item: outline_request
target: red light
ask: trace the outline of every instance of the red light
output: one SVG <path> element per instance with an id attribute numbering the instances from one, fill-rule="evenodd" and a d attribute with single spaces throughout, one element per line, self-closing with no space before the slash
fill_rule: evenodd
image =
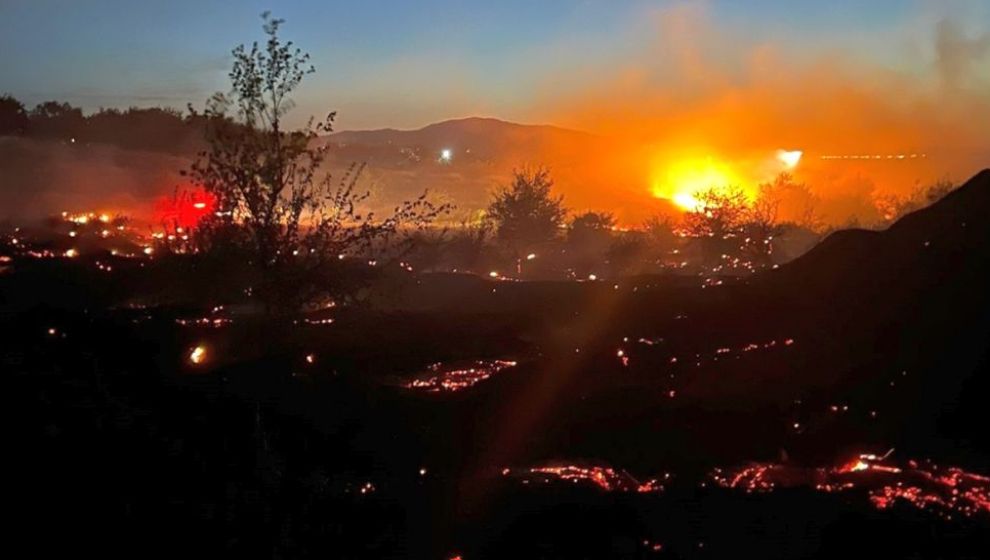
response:
<path id="1" fill-rule="evenodd" d="M 162 224 L 173 227 L 192 228 L 196 227 L 203 218 L 213 213 L 216 208 L 216 197 L 202 188 L 198 188 L 194 190 L 179 190 L 171 197 L 167 196 L 159 198 L 155 204 L 155 220 Z"/>

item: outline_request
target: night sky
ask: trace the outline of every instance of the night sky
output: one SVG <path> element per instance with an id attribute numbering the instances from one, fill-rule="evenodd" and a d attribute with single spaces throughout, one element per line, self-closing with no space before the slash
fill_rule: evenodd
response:
<path id="1" fill-rule="evenodd" d="M 963 49 L 981 62 L 990 46 L 990 1 L 851 0 L 811 1 L 792 0 L 700 1 L 541 0 L 537 1 L 370 0 L 358 1 L 299 0 L 282 2 L 199 0 L 144 1 L 0 0 L 0 91 L 12 93 L 30 106 L 47 99 L 65 100 L 85 108 L 199 104 L 213 91 L 225 89 L 232 47 L 261 37 L 259 14 L 268 9 L 285 20 L 284 35 L 312 54 L 318 71 L 299 92 L 296 119 L 334 109 L 339 110 L 341 128 L 416 127 L 441 119 L 472 115 L 486 115 L 527 122 L 554 121 L 548 109 L 569 92 L 594 85 L 600 77 L 647 53 L 658 61 L 683 54 L 650 49 L 660 35 L 670 31 L 656 22 L 673 14 L 686 14 L 678 26 L 686 40 L 718 34 L 724 43 L 752 49 L 767 45 L 792 57 L 840 57 L 868 62 L 886 70 L 923 77 L 934 74 L 933 35 L 939 21 L 952 21 L 971 41 Z M 717 52 L 708 57 L 732 56 Z"/>

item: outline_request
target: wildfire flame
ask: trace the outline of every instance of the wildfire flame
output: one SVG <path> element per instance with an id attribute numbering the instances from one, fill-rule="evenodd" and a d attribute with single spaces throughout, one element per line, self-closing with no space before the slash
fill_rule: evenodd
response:
<path id="1" fill-rule="evenodd" d="M 207 357 L 207 350 L 204 346 L 200 345 L 192 349 L 189 354 L 189 360 L 192 364 L 197 365 L 204 363 Z"/>
<path id="2" fill-rule="evenodd" d="M 728 164 L 712 157 L 680 159 L 666 165 L 663 172 L 653 182 L 652 193 L 654 197 L 668 199 L 684 211 L 695 211 L 700 204 L 697 195 L 701 192 L 712 188 L 716 189 L 744 185 L 738 173 Z"/>

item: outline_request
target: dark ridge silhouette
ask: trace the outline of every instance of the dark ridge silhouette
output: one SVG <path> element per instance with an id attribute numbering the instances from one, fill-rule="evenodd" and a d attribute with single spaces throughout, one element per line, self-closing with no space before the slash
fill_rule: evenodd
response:
<path id="1" fill-rule="evenodd" d="M 547 125 L 531 125 L 514 123 L 493 118 L 469 117 L 433 123 L 417 130 L 384 129 L 361 131 L 342 131 L 326 137 L 326 141 L 341 144 L 356 144 L 371 147 L 418 148 L 437 153 L 444 149 L 451 149 L 456 157 L 462 157 L 468 150 L 476 158 L 503 157 L 507 153 L 523 156 L 527 154 L 542 154 L 546 150 L 572 151 L 585 150 L 597 139 L 594 135 L 579 131 Z"/>
<path id="2" fill-rule="evenodd" d="M 990 255 L 989 237 L 990 225 L 986 217 L 990 211 L 990 170 L 985 169 L 932 205 L 908 214 L 883 231 L 845 230 L 832 234 L 807 253 L 784 266 L 772 281 L 787 283 L 807 283 L 810 288 L 832 286 L 845 289 L 861 282 L 860 290 L 890 282 L 910 282 L 913 276 L 934 281 L 968 281 L 967 277 L 956 277 L 956 266 L 982 269 Z"/>
<path id="3" fill-rule="evenodd" d="M 390 128 L 367 130 L 352 130 L 336 132 L 328 137 L 335 142 L 350 142 L 370 145 L 391 144 L 399 146 L 431 145 L 444 146 L 444 142 L 461 142 L 482 145 L 494 138 L 511 137 L 522 140 L 535 139 L 546 136 L 553 138 L 589 139 L 595 136 L 585 132 L 549 125 L 522 124 L 489 117 L 468 117 L 457 119 L 452 119 L 430 124 L 418 129 L 406 130 Z"/>

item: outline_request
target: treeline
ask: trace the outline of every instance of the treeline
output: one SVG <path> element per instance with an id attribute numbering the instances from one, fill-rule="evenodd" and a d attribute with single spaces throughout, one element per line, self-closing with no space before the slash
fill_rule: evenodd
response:
<path id="1" fill-rule="evenodd" d="M 187 115 L 173 108 L 131 108 L 124 110 L 112 108 L 103 108 L 86 116 L 81 109 L 65 102 L 47 101 L 29 109 L 19 100 L 9 95 L 2 95 L 0 99 L 0 136 L 14 136 L 69 143 L 97 143 L 108 144 L 130 149 L 138 149 L 176 153 L 190 153 L 201 149 L 204 128 L 203 117 Z"/>
<path id="2" fill-rule="evenodd" d="M 517 170 L 510 184 L 495 191 L 485 212 L 458 228 L 420 235 L 412 253 L 405 258 L 418 270 L 459 270 L 517 279 L 603 279 L 623 276 L 675 272 L 682 275 L 735 276 L 749 274 L 792 259 L 818 241 L 822 229 L 810 200 L 798 220 L 781 217 L 781 206 L 793 201 L 795 192 L 810 196 L 808 187 L 783 174 L 761 188 L 752 202 L 737 186 L 714 187 L 696 194 L 699 203 L 694 210 L 658 214 L 637 228 L 620 227 L 611 212 L 587 210 L 577 213 L 566 207 L 562 196 L 553 193 L 554 182 L 547 168 Z"/>
<path id="3" fill-rule="evenodd" d="M 459 270 L 519 279 L 599 279 L 642 274 L 671 273 L 699 276 L 717 284 L 722 276 L 742 276 L 770 268 L 798 257 L 839 226 L 826 224 L 818 211 L 820 200 L 809 186 L 786 172 L 761 185 L 750 195 L 736 185 L 715 185 L 692 194 L 696 205 L 690 209 L 657 214 L 638 227 L 620 227 L 611 212 L 589 210 L 577 213 L 565 206 L 563 196 L 553 193 L 554 181 L 546 168 L 516 170 L 510 184 L 494 192 L 486 211 L 457 228 L 420 235 L 413 253 L 405 258 L 418 270 Z M 876 204 L 877 219 L 866 224 L 855 222 L 846 227 L 887 227 L 906 214 L 938 201 L 955 187 L 949 181 L 919 187 L 907 197 L 885 196 L 865 204 Z"/>

